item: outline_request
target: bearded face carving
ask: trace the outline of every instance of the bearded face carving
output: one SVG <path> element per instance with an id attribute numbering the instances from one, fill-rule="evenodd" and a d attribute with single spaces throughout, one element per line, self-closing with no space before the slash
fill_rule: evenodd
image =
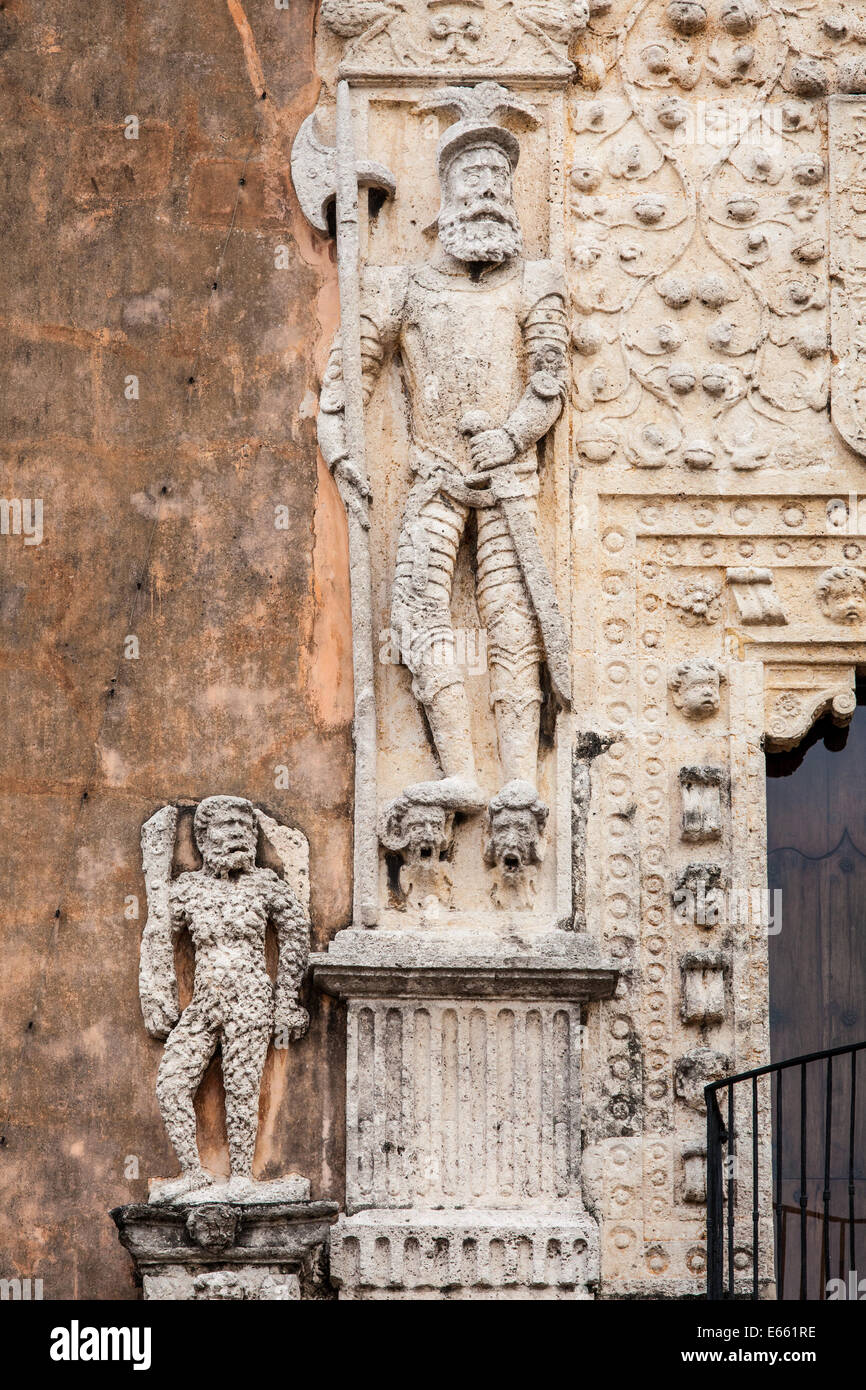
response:
<path id="1" fill-rule="evenodd" d="M 499 907 L 524 908 L 531 906 L 535 888 L 532 871 L 541 863 L 544 853 L 543 834 L 549 811 L 531 784 L 516 780 L 504 786 L 488 807 L 488 832 L 485 850 L 485 862 L 497 872 L 492 892 L 493 901 Z"/>
<path id="2" fill-rule="evenodd" d="M 205 870 L 211 874 L 219 877 L 249 872 L 255 867 L 258 829 L 252 807 L 239 799 L 225 798 L 211 798 L 200 803 L 195 819 L 195 834 Z"/>
<path id="3" fill-rule="evenodd" d="M 450 904 L 452 881 L 448 871 L 453 835 L 453 815 L 434 802 L 414 800 L 403 795 L 390 804 L 383 816 L 380 828 L 380 840 L 389 852 L 400 857 L 398 883 L 401 906 L 411 906 L 435 915 L 437 903 L 445 907 Z"/>
<path id="4" fill-rule="evenodd" d="M 466 262 L 502 263 L 522 250 L 522 234 L 512 198 L 512 174 L 510 162 L 502 150 L 493 145 L 466 148 L 451 159 L 443 178 L 443 201 L 438 220 L 438 234 L 443 248 L 456 259 Z"/>

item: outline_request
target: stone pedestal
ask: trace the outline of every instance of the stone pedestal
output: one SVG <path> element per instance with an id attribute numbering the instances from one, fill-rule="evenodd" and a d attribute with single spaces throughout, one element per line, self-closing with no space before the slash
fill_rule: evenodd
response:
<path id="1" fill-rule="evenodd" d="M 330 1201 L 283 1203 L 222 1203 L 198 1201 L 164 1205 L 153 1203 L 121 1206 L 111 1211 L 122 1243 L 132 1256 L 145 1300 L 250 1300 L 275 1301 L 329 1298 L 325 1252 L 329 1227 L 337 1215 L 337 1205 Z"/>
<path id="2" fill-rule="evenodd" d="M 584 1003 L 613 993 L 616 968 L 601 960 L 588 937 L 564 932 L 541 933 L 523 940 L 484 934 L 363 931 L 341 932 L 325 955 L 312 958 L 318 986 L 348 1001 L 346 1211 L 331 1236 L 331 1273 L 342 1298 L 589 1298 L 599 1274 L 596 1223 L 583 1207 L 580 1182 L 580 1079 Z"/>

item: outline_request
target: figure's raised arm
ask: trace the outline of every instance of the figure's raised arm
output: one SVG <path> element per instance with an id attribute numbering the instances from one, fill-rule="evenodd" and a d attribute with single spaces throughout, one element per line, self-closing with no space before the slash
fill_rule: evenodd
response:
<path id="1" fill-rule="evenodd" d="M 175 929 L 171 896 L 171 869 L 177 822 L 177 809 L 170 806 L 163 806 L 143 825 L 141 835 L 142 862 L 145 879 L 148 913 L 142 937 L 140 955 L 139 989 L 143 1018 L 148 1032 L 155 1038 L 165 1039 L 179 1017 L 178 989 L 174 958 L 174 941 Z"/>

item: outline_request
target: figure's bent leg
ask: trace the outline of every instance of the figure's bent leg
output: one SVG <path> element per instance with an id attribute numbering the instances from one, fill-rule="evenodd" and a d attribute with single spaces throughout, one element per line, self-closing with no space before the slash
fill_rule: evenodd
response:
<path id="1" fill-rule="evenodd" d="M 208 1025 L 199 1010 L 189 1005 L 168 1037 L 157 1077 L 156 1092 L 162 1118 L 183 1173 L 189 1180 L 187 1190 L 210 1181 L 210 1176 L 201 1167 L 197 1146 L 194 1098 L 206 1069 L 216 1049 L 216 1031 Z"/>
<path id="2" fill-rule="evenodd" d="M 222 1041 L 222 1064 L 225 1093 L 225 1104 L 231 1175 L 233 1179 L 251 1179 L 258 1125 L 261 1079 L 272 1029 L 271 986 L 269 981 L 255 992 L 258 997 L 241 999 L 236 1016 L 225 1025 Z"/>
<path id="3" fill-rule="evenodd" d="M 490 696 L 495 716 L 503 781 L 521 780 L 536 785 L 541 700 L 540 665 L 543 656 L 538 626 L 505 517 L 498 506 L 478 513 L 477 589 L 479 612 L 487 631 Z M 534 497 L 526 503 L 535 510 Z"/>
<path id="4" fill-rule="evenodd" d="M 433 490 L 425 479 L 414 483 L 404 516 L 399 539 L 392 609 L 392 623 L 403 661 L 413 675 L 413 692 L 424 708 L 444 778 L 466 783 L 467 788 L 476 788 L 476 770 L 470 730 L 470 715 L 463 674 L 457 661 L 451 613 L 451 599 L 457 553 L 469 508 Z"/>

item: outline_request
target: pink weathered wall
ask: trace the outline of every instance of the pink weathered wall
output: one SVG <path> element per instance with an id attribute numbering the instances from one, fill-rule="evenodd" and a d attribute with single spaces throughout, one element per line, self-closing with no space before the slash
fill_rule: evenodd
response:
<path id="1" fill-rule="evenodd" d="M 10 0 L 0 14 L 0 98 L 5 141 L 0 406 L 4 497 L 44 499 L 44 541 L 1 537 L 3 933 L 0 1009 L 2 1076 L 0 1276 L 42 1277 L 46 1297 L 135 1297 L 130 1264 L 107 1213 L 110 1206 L 145 1198 L 148 1178 L 177 1171 L 156 1107 L 154 1084 L 161 1047 L 144 1033 L 137 998 L 138 945 L 145 911 L 138 842 L 141 822 L 165 802 L 220 792 L 242 794 L 310 837 L 315 941 L 320 947 L 347 918 L 350 904 L 351 646 L 344 519 L 332 480 L 317 464 L 314 419 L 318 373 L 337 311 L 331 246 L 311 233 L 299 213 L 287 169 L 294 132 L 317 98 L 311 62 L 315 0 L 292 0 L 288 11 L 261 0 L 98 0 Z M 315 998 L 310 1036 L 268 1065 L 257 1158 L 260 1173 L 305 1172 L 316 1196 L 342 1196 L 342 1017 L 332 1001 Z M 223 1162 L 218 1075 L 203 1087 L 201 1127 L 211 1162 Z M 124 117 L 141 121 L 138 141 L 124 139 Z M 130 374 L 139 377 L 139 400 L 124 398 Z M 130 894 L 140 901 L 138 921 L 123 915 Z M 127 636 L 138 638 L 139 659 L 124 657 Z M 289 768 L 289 790 L 274 785 L 280 765 Z M 278 506 L 288 508 L 288 530 L 274 526 Z M 288 247 L 288 270 L 275 265 L 278 246 Z M 126 1178 L 133 1155 L 141 1176 Z"/>

